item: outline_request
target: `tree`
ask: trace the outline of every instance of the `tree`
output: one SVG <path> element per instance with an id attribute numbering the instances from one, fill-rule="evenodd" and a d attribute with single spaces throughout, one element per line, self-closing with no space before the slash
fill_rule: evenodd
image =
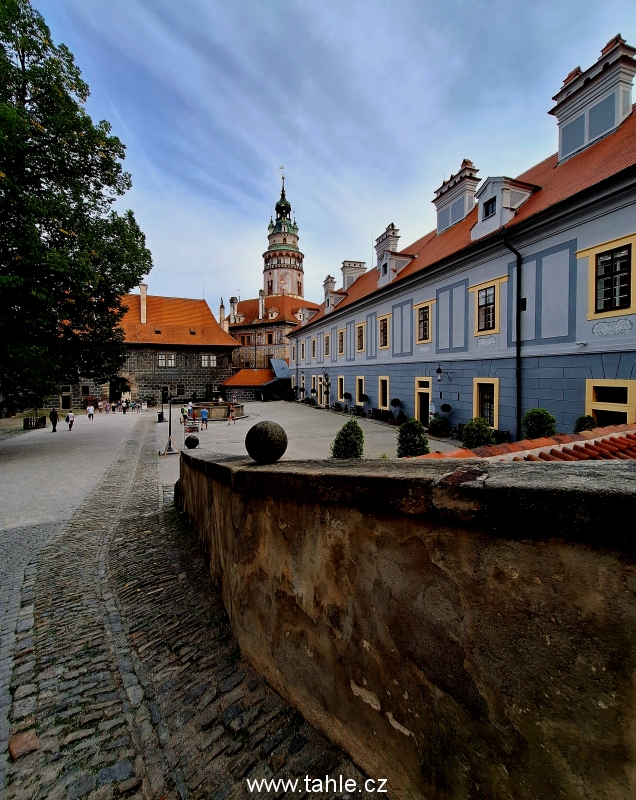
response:
<path id="1" fill-rule="evenodd" d="M 337 459 L 342 459 L 363 458 L 364 435 L 361 427 L 354 418 L 345 423 L 336 436 L 331 445 L 330 452 L 331 457 Z"/>
<path id="2" fill-rule="evenodd" d="M 522 425 L 527 439 L 533 439 L 553 436 L 556 432 L 556 418 L 545 409 L 536 408 L 528 410 L 522 419 Z"/>
<path id="3" fill-rule="evenodd" d="M 122 170 L 124 147 L 105 120 L 95 125 L 83 108 L 90 92 L 66 46 L 52 44 L 50 32 L 41 15 L 25 0 L 0 0 L 0 391 L 9 402 L 21 395 L 23 402 L 52 393 L 60 382 L 75 382 L 80 378 L 106 379 L 120 369 L 125 353 L 119 322 L 124 314 L 120 300 L 152 267 L 151 255 L 131 210 L 119 215 L 110 206 L 131 187 L 130 176 Z"/>
<path id="4" fill-rule="evenodd" d="M 476 417 L 469 420 L 463 428 L 462 437 L 462 443 L 465 449 L 473 449 L 478 447 L 490 445 L 495 445 L 495 435 L 493 430 L 486 419 L 480 417 Z"/>
<path id="5" fill-rule="evenodd" d="M 414 418 L 411 418 L 399 426 L 397 437 L 397 456 L 401 458 L 407 456 L 418 456 L 430 453 L 429 443 L 426 435 L 424 427 L 420 421 Z"/>

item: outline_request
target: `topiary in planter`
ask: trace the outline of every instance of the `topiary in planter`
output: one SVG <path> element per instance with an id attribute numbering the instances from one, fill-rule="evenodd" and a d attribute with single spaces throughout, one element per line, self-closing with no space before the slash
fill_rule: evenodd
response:
<path id="1" fill-rule="evenodd" d="M 396 423 L 401 426 L 403 424 L 408 420 L 408 418 L 405 413 L 401 408 L 396 417 Z"/>
<path id="2" fill-rule="evenodd" d="M 495 435 L 487 420 L 479 417 L 472 418 L 463 428 L 462 443 L 465 448 L 468 449 L 495 444 Z"/>
<path id="3" fill-rule="evenodd" d="M 527 411 L 522 420 L 522 425 L 527 439 L 533 439 L 553 436 L 556 432 L 556 418 L 545 409 L 536 408 Z"/>
<path id="4" fill-rule="evenodd" d="M 574 431 L 575 433 L 579 433 L 583 431 L 590 431 L 597 427 L 597 423 L 595 418 L 590 415 L 581 415 L 575 420 Z"/>
<path id="5" fill-rule="evenodd" d="M 431 416 L 429 420 L 428 431 L 429 435 L 439 437 L 448 437 L 450 434 L 450 421 L 447 417 L 436 414 Z"/>
<path id="6" fill-rule="evenodd" d="M 430 453 L 428 441 L 424 427 L 417 419 L 410 418 L 400 426 L 397 436 L 397 457 L 416 456 L 424 455 Z"/>
<path id="7" fill-rule="evenodd" d="M 355 458 L 359 459 L 363 457 L 364 441 L 364 434 L 359 424 L 354 418 L 345 423 L 336 436 L 331 445 L 330 452 L 331 457 L 337 459 L 351 459 Z"/>

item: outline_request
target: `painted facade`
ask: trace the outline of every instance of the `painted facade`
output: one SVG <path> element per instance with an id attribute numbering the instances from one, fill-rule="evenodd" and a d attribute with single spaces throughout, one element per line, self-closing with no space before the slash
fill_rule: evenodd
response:
<path id="1" fill-rule="evenodd" d="M 594 414 L 599 424 L 631 423 L 636 420 L 636 120 L 631 101 L 631 82 L 636 71 L 635 50 L 616 36 L 589 70 L 570 73 L 556 97 L 553 112 L 559 123 L 559 152 L 517 178 L 489 177 L 478 188 L 477 168 L 469 160 L 434 193 L 439 227 L 402 251 L 398 249 L 399 231 L 392 223 L 376 243 L 376 264 L 369 271 L 362 262 L 344 262 L 342 288 L 336 292 L 334 278 L 327 276 L 323 306 L 291 334 L 293 383 L 309 392 L 314 384 L 321 404 L 336 402 L 347 391 L 360 406 L 362 393 L 370 398 L 365 408 L 389 408 L 391 398 L 399 398 L 406 414 L 428 421 L 429 405 L 450 404 L 452 425 L 484 415 L 495 428 L 517 435 L 519 417 L 532 407 L 547 408 L 557 419 L 558 430 L 571 431 L 577 415 Z M 563 152 L 575 141 L 571 131 L 563 131 L 574 121 L 585 128 L 576 148 Z"/>

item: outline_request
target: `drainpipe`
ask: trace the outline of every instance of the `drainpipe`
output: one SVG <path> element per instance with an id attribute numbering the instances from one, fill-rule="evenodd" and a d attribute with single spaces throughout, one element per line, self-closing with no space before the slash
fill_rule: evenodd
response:
<path id="1" fill-rule="evenodd" d="M 522 257 L 519 251 L 508 242 L 506 226 L 502 227 L 502 239 L 503 243 L 516 257 L 516 276 L 515 309 L 515 364 L 516 386 L 516 438 L 518 442 L 522 437 L 522 427 L 521 423 L 522 415 L 522 369 L 521 346 L 521 329 Z"/>

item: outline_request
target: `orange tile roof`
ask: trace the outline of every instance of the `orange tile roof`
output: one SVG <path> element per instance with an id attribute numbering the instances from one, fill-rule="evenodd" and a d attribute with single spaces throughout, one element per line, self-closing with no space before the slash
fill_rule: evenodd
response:
<path id="1" fill-rule="evenodd" d="M 237 341 L 220 327 L 205 300 L 166 297 L 147 295 L 146 310 L 147 322 L 142 325 L 140 313 L 141 295 L 130 294 L 124 298 L 122 304 L 127 310 L 120 324 L 124 332 L 124 339 L 127 344 L 155 344 L 173 346 L 185 345 L 237 347 Z"/>
<path id="2" fill-rule="evenodd" d="M 230 323 L 231 329 L 252 325 L 270 325 L 274 323 L 286 322 L 295 324 L 299 323 L 297 315 L 301 308 L 320 309 L 319 305 L 301 298 L 297 298 L 286 295 L 272 295 L 265 297 L 265 315 L 262 320 L 258 320 L 258 298 L 243 300 L 237 304 L 237 311 L 245 315 L 243 322 Z M 277 311 L 277 316 L 273 319 L 269 319 L 270 310 Z"/>
<path id="3" fill-rule="evenodd" d="M 559 165 L 556 153 L 520 175 L 515 179 L 540 187 L 520 208 L 506 227 L 512 229 L 521 222 L 636 164 L 636 121 L 635 104 L 630 115 L 615 132 Z M 402 269 L 389 286 L 461 252 L 472 244 L 471 230 L 477 221 L 477 206 L 463 220 L 439 234 L 434 230 L 404 249 L 400 254 L 417 256 Z M 335 308 L 338 311 L 379 290 L 377 285 L 378 273 L 373 267 L 358 278 Z M 324 318 L 324 303 L 317 314 L 304 326 L 297 326 L 294 333 Z"/>
<path id="4" fill-rule="evenodd" d="M 636 424 L 631 423 L 604 427 L 578 433 L 566 434 L 556 434 L 555 436 L 498 445 L 480 447 L 470 450 L 462 448 L 444 453 L 438 451 L 417 458 L 430 460 L 445 459 L 481 458 L 490 461 L 498 461 L 567 462 L 593 460 L 636 460 Z"/>
<path id="5" fill-rule="evenodd" d="M 277 379 L 273 369 L 242 369 L 220 384 L 221 386 L 238 387 L 250 387 L 261 386 Z"/>

